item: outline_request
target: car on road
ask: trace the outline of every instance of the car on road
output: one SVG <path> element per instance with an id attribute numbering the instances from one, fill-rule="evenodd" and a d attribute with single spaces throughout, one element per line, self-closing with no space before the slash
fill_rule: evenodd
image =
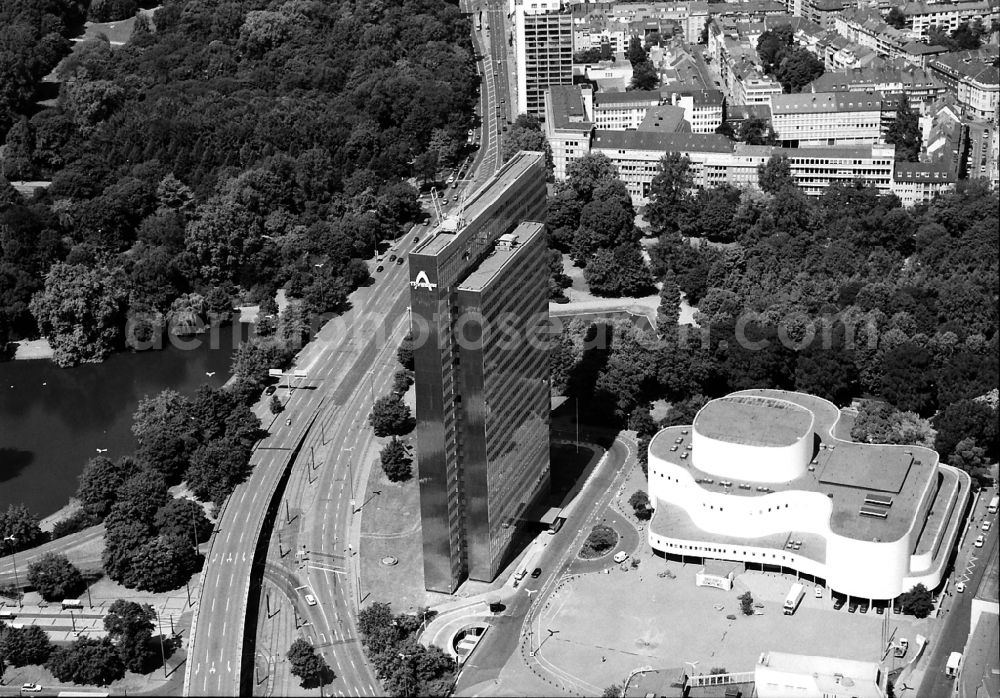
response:
<path id="1" fill-rule="evenodd" d="M 985 539 L 983 535 L 979 535 L 975 541 L 974 543 L 974 547 L 979 548 L 983 547 Z"/>
<path id="2" fill-rule="evenodd" d="M 815 598 L 823 598 L 824 592 L 823 594 L 823 589 L 820 587 L 816 587 L 814 592 L 815 596 Z"/>
<path id="3" fill-rule="evenodd" d="M 384 270 L 384 266 L 383 265 L 378 265 L 376 268 L 377 273 L 378 272 L 382 272 Z"/>
<path id="4" fill-rule="evenodd" d="M 854 613 L 858 610 L 858 606 L 857 602 L 851 602 L 848 607 L 848 612 L 850 613 Z"/>
<path id="5" fill-rule="evenodd" d="M 306 602 L 309 606 L 313 606 L 317 605 L 317 601 L 315 597 L 311 594 L 305 594 L 304 598 Z"/>
<path id="6" fill-rule="evenodd" d="M 540 567 L 536 567 L 532 572 L 531 574 L 531 578 L 537 578 L 541 576 L 542 570 Z"/>
<path id="7" fill-rule="evenodd" d="M 401 265 L 403 264 L 405 260 L 403 257 L 399 257 L 396 263 L 398 264 L 396 265 Z"/>
<path id="8" fill-rule="evenodd" d="M 265 395 L 272 395 L 276 390 L 277 386 L 273 385 L 271 385 L 266 387 L 264 391 Z"/>
<path id="9" fill-rule="evenodd" d="M 416 244 L 420 241 L 420 237 L 418 236 L 414 236 L 413 241 L 414 244 Z"/>
<path id="10" fill-rule="evenodd" d="M 981 529 L 983 532 L 987 532 L 990 530 L 991 526 L 991 522 L 989 521 L 985 521 L 982 525 Z"/>
<path id="11" fill-rule="evenodd" d="M 618 551 L 613 557 L 614 563 L 620 563 L 625 562 L 629 557 L 629 553 L 622 551 Z"/>
<path id="12" fill-rule="evenodd" d="M 965 590 L 966 586 L 964 582 L 960 582 L 955 585 L 955 590 L 959 593 L 963 593 Z"/>
<path id="13" fill-rule="evenodd" d="M 21 692 L 41 692 L 43 687 L 41 685 L 34 683 L 25 683 L 20 687 Z"/>
<path id="14" fill-rule="evenodd" d="M 389 259 L 390 262 L 395 261 L 396 261 L 398 255 L 392 254 Z"/>

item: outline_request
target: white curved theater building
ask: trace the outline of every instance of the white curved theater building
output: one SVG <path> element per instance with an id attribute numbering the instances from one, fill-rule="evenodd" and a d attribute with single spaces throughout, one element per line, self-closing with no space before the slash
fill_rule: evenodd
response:
<path id="1" fill-rule="evenodd" d="M 649 445 L 648 490 L 655 513 L 647 532 L 653 550 L 675 559 L 719 559 L 743 562 L 747 568 L 792 572 L 824 582 L 835 592 L 872 601 L 892 599 L 920 582 L 932 590 L 940 584 L 968 502 L 971 482 L 968 474 L 939 463 L 935 450 L 913 446 L 870 445 L 841 440 L 833 435 L 840 413 L 831 402 L 811 395 L 775 390 L 749 390 L 708 402 L 689 427 L 670 427 L 658 432 Z"/>

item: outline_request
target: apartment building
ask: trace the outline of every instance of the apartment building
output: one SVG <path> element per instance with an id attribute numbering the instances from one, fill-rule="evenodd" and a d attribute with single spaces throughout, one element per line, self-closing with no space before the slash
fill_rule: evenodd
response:
<path id="1" fill-rule="evenodd" d="M 684 119 L 690 124 L 691 132 L 699 134 L 714 134 L 722 123 L 725 107 L 725 99 L 723 93 L 719 90 L 712 89 L 706 90 L 687 90 L 672 88 L 660 89 L 663 103 L 684 108 L 685 114 Z"/>
<path id="2" fill-rule="evenodd" d="M 772 126 L 777 140 L 786 147 L 852 145 L 878 143 L 884 134 L 883 114 L 889 107 L 881 93 L 849 92 L 804 93 L 797 94 L 782 94 L 772 95 L 770 101 Z"/>
<path id="3" fill-rule="evenodd" d="M 878 67 L 856 68 L 827 72 L 806 86 L 802 91 L 817 93 L 844 92 L 888 93 L 905 95 L 912 107 L 919 107 L 923 114 L 937 100 L 948 92 L 948 87 L 942 80 L 929 70 L 895 61 Z"/>
<path id="4" fill-rule="evenodd" d="M 959 103 L 970 115 L 985 119 L 994 118 L 1000 104 L 1000 69 L 996 64 L 999 55 L 996 45 L 977 50 L 946 54 L 929 62 L 930 72 L 955 92 Z"/>
<path id="5" fill-rule="evenodd" d="M 554 85 L 573 84 L 573 24 L 569 4 L 563 0 L 514 0 L 514 16 L 518 113 L 529 113 L 540 117 L 544 116 L 544 91 Z"/>
<path id="6" fill-rule="evenodd" d="M 545 115 L 544 126 L 546 138 L 552 152 L 554 178 L 561 181 L 566 178 L 568 165 L 590 152 L 590 139 L 595 126 L 592 119 L 593 109 L 593 93 L 589 86 L 554 86 L 545 92 Z"/>
<path id="7" fill-rule="evenodd" d="M 734 104 L 748 105 L 759 104 L 769 104 L 772 96 L 781 95 L 783 91 L 780 83 L 764 73 L 758 65 L 747 60 L 725 64 L 727 69 L 725 74 L 730 96 Z"/>
<path id="8" fill-rule="evenodd" d="M 899 197 L 904 206 L 911 206 L 915 204 L 929 201 L 942 192 L 953 189 L 958 179 L 958 173 L 952 163 L 945 161 L 922 163 L 900 162 L 895 163 L 891 191 Z"/>
<path id="9" fill-rule="evenodd" d="M 937 27 L 947 32 L 956 30 L 962 23 L 980 21 L 985 26 L 989 26 L 992 20 L 1000 19 L 1000 0 L 954 0 L 950 2 L 910 2 L 903 5 L 901 9 L 910 30 L 910 36 L 917 39 L 926 39 L 930 27 Z"/>

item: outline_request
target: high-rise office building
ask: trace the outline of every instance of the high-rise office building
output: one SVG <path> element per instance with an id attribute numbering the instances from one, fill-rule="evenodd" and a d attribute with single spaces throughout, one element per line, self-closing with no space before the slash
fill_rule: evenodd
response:
<path id="1" fill-rule="evenodd" d="M 544 93 L 549 87 L 557 85 L 571 85 L 573 81 L 572 69 L 573 59 L 573 26 L 569 3 L 564 0 L 514 0 L 515 36 L 518 113 L 528 113 L 544 118 Z"/>
<path id="2" fill-rule="evenodd" d="M 451 594 L 466 577 L 492 582 L 509 552 L 513 538 L 529 509 L 549 490 L 548 426 L 549 378 L 546 348 L 542 337 L 547 319 L 547 270 L 544 258 L 544 226 L 536 221 L 544 220 L 546 190 L 543 154 L 522 151 L 471 197 L 457 218 L 447 220 L 409 255 L 416 397 L 417 445 L 423 540 L 425 588 Z"/>

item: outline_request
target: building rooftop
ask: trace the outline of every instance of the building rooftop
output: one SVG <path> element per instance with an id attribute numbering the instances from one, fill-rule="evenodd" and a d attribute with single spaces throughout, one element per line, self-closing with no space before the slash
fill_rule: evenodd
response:
<path id="1" fill-rule="evenodd" d="M 962 695 L 979 698 L 997 698 L 1000 694 L 1000 640 L 1000 617 L 993 613 L 982 613 L 965 648 L 960 680 L 963 684 Z"/>
<path id="2" fill-rule="evenodd" d="M 884 65 L 876 67 L 851 68 L 843 71 L 832 71 L 823 74 L 806 87 L 813 92 L 819 93 L 824 92 L 857 90 L 861 86 L 899 85 L 903 87 L 927 87 L 944 89 L 945 86 L 940 79 L 927 70 L 914 66 Z"/>
<path id="3" fill-rule="evenodd" d="M 742 121 L 751 118 L 758 118 L 767 121 L 771 121 L 771 110 L 769 105 L 763 104 L 752 104 L 750 105 L 734 105 L 728 106 L 726 116 L 728 121 Z"/>
<path id="4" fill-rule="evenodd" d="M 948 161 L 941 161 L 925 163 L 899 162 L 895 163 L 893 179 L 900 182 L 926 182 L 933 181 L 956 182 L 958 178 L 956 169 Z"/>
<path id="5" fill-rule="evenodd" d="M 832 403 L 812 395 L 778 390 L 748 390 L 727 397 L 766 399 L 740 403 L 727 402 L 725 398 L 711 402 L 695 417 L 695 426 L 701 434 L 715 438 L 714 433 L 723 432 L 725 441 L 755 445 L 781 445 L 794 435 L 803 433 L 803 412 L 812 414 L 812 430 L 818 439 L 813 459 L 804 475 L 784 483 L 768 483 L 767 492 L 758 491 L 757 486 L 742 489 L 737 481 L 726 487 L 692 463 L 698 457 L 682 458 L 684 446 L 672 451 L 678 437 L 690 444 L 687 427 L 670 427 L 659 432 L 650 442 L 650 452 L 660 459 L 689 470 L 700 486 L 710 491 L 736 496 L 765 496 L 770 493 L 792 490 L 819 492 L 829 497 L 832 503 L 831 527 L 833 532 L 861 540 L 894 541 L 903 536 L 915 523 L 916 511 L 937 470 L 938 454 L 924 447 L 865 444 L 845 441 L 832 436 L 841 414 Z M 863 516 L 859 513 L 874 496 L 876 500 L 891 499 L 884 518 Z M 792 426 L 787 428 L 777 424 L 780 413 L 768 400 L 774 398 L 797 407 L 785 409 Z M 699 417 L 714 403 L 720 403 L 710 411 L 712 436 L 706 432 Z M 755 433 L 744 420 L 752 412 L 761 413 L 754 423 L 765 431 Z M 722 420 L 727 417 L 733 420 L 728 429 Z M 783 541 L 778 541 L 776 547 L 783 547 Z"/>
<path id="6" fill-rule="evenodd" d="M 646 90 L 631 90 L 624 92 L 611 92 L 609 93 L 599 92 L 594 95 L 595 108 L 598 108 L 607 106 L 611 107 L 629 104 L 658 104 L 660 100 L 660 92 L 656 90 L 644 91 Z"/>
<path id="7" fill-rule="evenodd" d="M 772 116 L 795 113 L 875 111 L 881 111 L 883 99 L 882 93 L 875 93 L 851 91 L 833 91 L 822 93 L 778 94 L 770 95 Z"/>
<path id="8" fill-rule="evenodd" d="M 901 9 L 904 15 L 930 15 L 948 12 L 961 11 L 974 11 L 989 12 L 989 3 L 985 0 L 965 0 L 957 2 L 936 2 L 932 3 L 918 2 L 911 2 L 903 4 Z"/>
<path id="9" fill-rule="evenodd" d="M 690 125 L 685 119 L 685 108 L 677 106 L 661 105 L 648 109 L 642 122 L 636 127 L 641 131 L 653 131 L 671 133 L 691 131 Z"/>
<path id="10" fill-rule="evenodd" d="M 489 206 L 495 202 L 507 188 L 528 170 L 544 159 L 543 153 L 534 151 L 521 151 L 510 160 L 494 175 L 467 198 L 461 219 L 468 221 L 477 218 L 485 212 Z M 442 252 L 447 246 L 461 237 L 462 227 L 457 232 L 444 230 L 440 224 L 409 254 L 414 255 L 436 255 Z M 450 219 L 454 220 L 454 216 L 447 216 L 446 222 Z"/>
<path id="11" fill-rule="evenodd" d="M 524 221 L 517 226 L 512 233 L 501 235 L 492 253 L 481 262 L 458 286 L 459 290 L 466 290 L 479 291 L 484 289 L 521 250 L 527 243 L 543 233 L 544 224 L 532 221 Z"/>
<path id="12" fill-rule="evenodd" d="M 884 158 L 892 159 L 894 154 L 894 146 L 888 145 L 821 146 L 811 147 L 789 148 L 761 145 L 751 145 L 740 143 L 734 143 L 734 150 L 737 155 L 752 157 L 759 157 L 784 156 L 795 162 L 801 162 L 805 159 L 814 159 L 824 161 L 832 159 L 848 159 L 857 158 L 861 159 Z"/>
<path id="13" fill-rule="evenodd" d="M 981 49 L 945 54 L 931 61 L 931 65 L 936 67 L 944 72 L 957 76 L 965 77 L 982 84 L 991 85 L 1000 84 L 1000 69 L 994 64 L 998 57 L 998 50 L 996 46 L 988 46 Z"/>
<path id="14" fill-rule="evenodd" d="M 578 131 L 588 134 L 593 127 L 593 123 L 587 119 L 586 111 L 581 87 L 577 85 L 550 86 L 546 93 L 547 108 L 546 115 L 553 129 Z"/>
<path id="15" fill-rule="evenodd" d="M 812 430 L 814 418 L 809 410 L 793 402 L 769 397 L 740 395 L 725 397 L 713 400 L 704 406 L 695 417 L 693 426 L 696 431 L 712 439 L 744 445 L 776 447 L 790 445 L 797 442 Z"/>
<path id="16" fill-rule="evenodd" d="M 832 657 L 803 655 L 769 651 L 761 654 L 758 664 L 780 672 L 796 674 L 812 675 L 817 690 L 823 695 L 851 695 L 857 698 L 881 698 L 882 694 L 877 685 L 877 680 L 880 670 L 879 663 L 844 659 Z M 843 692 L 845 688 L 851 688 L 848 693 Z"/>
<path id="17" fill-rule="evenodd" d="M 596 149 L 616 149 L 673 152 L 693 151 L 702 152 L 733 152 L 733 144 L 725 136 L 716 134 L 668 133 L 645 131 L 596 130 L 592 147 Z"/>

